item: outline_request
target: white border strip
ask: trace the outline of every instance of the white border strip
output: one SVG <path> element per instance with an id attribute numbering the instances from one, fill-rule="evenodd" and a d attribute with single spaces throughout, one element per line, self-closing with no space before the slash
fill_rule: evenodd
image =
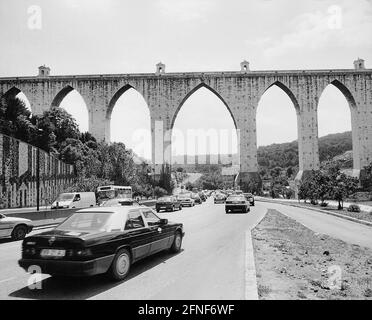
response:
<path id="1" fill-rule="evenodd" d="M 251 230 L 247 231 L 246 230 L 245 239 L 246 248 L 245 253 L 245 300 L 258 300 L 258 292 L 257 285 L 256 272 L 254 254 L 252 239 Z"/>

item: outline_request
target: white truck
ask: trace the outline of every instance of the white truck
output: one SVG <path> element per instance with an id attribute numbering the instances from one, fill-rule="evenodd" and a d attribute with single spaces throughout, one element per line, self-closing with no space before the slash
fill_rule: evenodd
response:
<path id="1" fill-rule="evenodd" d="M 92 207 L 96 206 L 96 197 L 94 192 L 74 192 L 72 193 L 61 193 L 58 197 L 52 204 L 51 209 L 74 208 L 85 208 Z"/>

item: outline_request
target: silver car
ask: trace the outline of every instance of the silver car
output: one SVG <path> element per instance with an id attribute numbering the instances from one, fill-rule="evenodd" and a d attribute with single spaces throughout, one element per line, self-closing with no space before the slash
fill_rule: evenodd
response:
<path id="1" fill-rule="evenodd" d="M 248 213 L 250 210 L 250 204 L 248 200 L 242 195 L 231 195 L 226 199 L 225 206 L 225 211 L 226 213 L 238 211 L 242 211 L 244 213 Z"/>
<path id="2" fill-rule="evenodd" d="M 33 228 L 33 224 L 31 220 L 22 218 L 12 217 L 8 217 L 2 214 L 0 214 L 0 238 L 3 238 L 10 237 L 14 240 L 19 240 L 24 239 L 27 234 L 31 232 Z"/>

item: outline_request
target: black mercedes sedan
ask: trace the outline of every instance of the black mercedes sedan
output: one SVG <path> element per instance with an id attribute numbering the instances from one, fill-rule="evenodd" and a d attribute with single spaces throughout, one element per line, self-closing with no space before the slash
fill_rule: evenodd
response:
<path id="1" fill-rule="evenodd" d="M 99 207 L 80 210 L 69 217 L 55 229 L 25 238 L 22 245 L 22 257 L 18 264 L 28 272 L 30 266 L 38 266 L 42 272 L 54 276 L 88 276 L 105 273 L 115 280 L 122 280 L 127 276 L 133 263 L 161 251 L 166 250 L 176 253 L 180 251 L 184 235 L 183 224 L 170 222 L 166 219 L 160 219 L 151 208 L 140 206 L 126 206 L 122 207 Z"/>

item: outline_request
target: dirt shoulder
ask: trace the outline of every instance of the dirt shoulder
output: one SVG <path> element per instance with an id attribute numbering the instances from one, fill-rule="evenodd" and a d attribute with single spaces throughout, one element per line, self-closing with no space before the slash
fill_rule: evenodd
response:
<path id="1" fill-rule="evenodd" d="M 265 217 L 256 228 L 252 230 L 252 237 L 254 250 L 259 298 L 264 300 L 273 299 L 366 299 L 372 300 L 372 250 L 348 243 L 328 236 L 316 233 L 275 210 L 269 210 Z"/>

